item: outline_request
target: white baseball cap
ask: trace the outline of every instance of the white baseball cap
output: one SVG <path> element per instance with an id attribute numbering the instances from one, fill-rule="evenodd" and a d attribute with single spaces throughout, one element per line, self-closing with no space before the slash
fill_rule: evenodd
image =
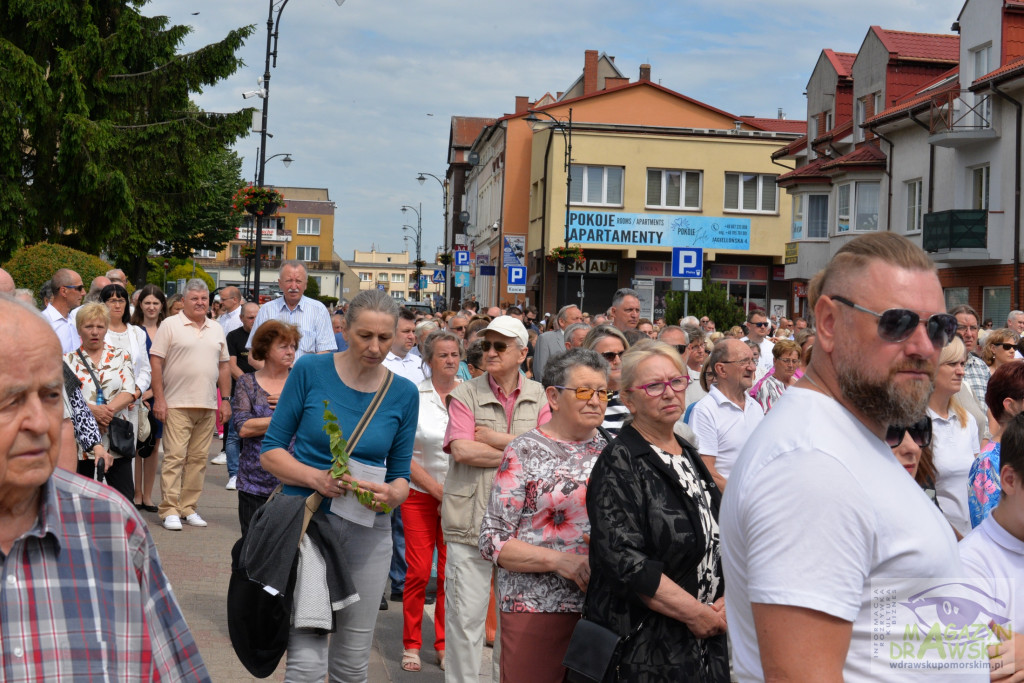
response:
<path id="1" fill-rule="evenodd" d="M 525 327 L 521 321 L 511 316 L 505 315 L 501 315 L 493 319 L 486 328 L 485 330 L 494 331 L 506 337 L 513 338 L 518 340 L 522 348 L 526 348 L 528 344 L 528 334 Z"/>

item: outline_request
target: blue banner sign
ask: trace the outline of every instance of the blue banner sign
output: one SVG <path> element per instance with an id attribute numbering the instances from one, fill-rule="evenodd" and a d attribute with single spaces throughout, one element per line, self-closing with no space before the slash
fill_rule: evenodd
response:
<path id="1" fill-rule="evenodd" d="M 750 218 L 700 216 L 683 216 L 667 214 L 571 211 L 567 239 L 568 243 L 622 246 L 677 247 L 695 247 L 703 249 L 717 249 L 750 250 Z"/>

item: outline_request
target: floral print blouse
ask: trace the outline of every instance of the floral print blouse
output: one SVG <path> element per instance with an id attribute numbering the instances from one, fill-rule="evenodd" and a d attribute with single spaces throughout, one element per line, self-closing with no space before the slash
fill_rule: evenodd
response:
<path id="1" fill-rule="evenodd" d="M 564 552 L 586 555 L 590 551 L 582 536 L 591 532 L 586 506 L 587 482 L 595 462 L 606 445 L 606 439 L 599 433 L 587 442 L 572 442 L 557 440 L 537 428 L 519 436 L 508 445 L 496 474 L 480 530 L 480 549 L 483 557 L 495 563 L 505 543 L 514 538 L 529 544 Z M 581 613 L 585 596 L 573 582 L 554 573 L 519 573 L 499 567 L 497 577 L 501 611 L 509 612 Z"/>
<path id="2" fill-rule="evenodd" d="M 82 353 L 90 364 L 85 365 L 77 350 L 64 355 L 64 361 L 82 383 L 81 392 L 87 404 L 98 405 L 98 392 L 89 369 L 90 365 L 99 380 L 105 402 L 108 403 L 121 392 L 135 393 L 136 388 L 133 367 L 130 357 L 125 351 L 105 343 L 99 366 L 93 366 L 89 355 L 82 349 Z M 109 448 L 109 438 L 105 428 L 100 427 L 103 447 Z M 126 409 L 117 414 L 121 417 L 126 417 Z M 84 455 L 79 444 L 79 458 L 82 459 Z"/>
<path id="3" fill-rule="evenodd" d="M 1001 497 L 1000 470 L 1000 444 L 990 441 L 982 450 L 972 465 L 969 476 L 968 504 L 972 528 L 976 527 L 988 516 L 998 503 Z"/>
<path id="4" fill-rule="evenodd" d="M 260 459 L 263 436 L 240 438 L 241 444 L 237 482 L 238 490 L 255 496 L 268 497 L 279 484 L 279 480 L 262 467 Z M 272 417 L 274 410 L 269 403 L 269 395 L 257 382 L 254 373 L 247 373 L 238 378 L 231 401 L 232 419 L 236 432 L 240 433 L 242 425 L 250 419 Z M 294 455 L 294 437 L 287 450 Z"/>

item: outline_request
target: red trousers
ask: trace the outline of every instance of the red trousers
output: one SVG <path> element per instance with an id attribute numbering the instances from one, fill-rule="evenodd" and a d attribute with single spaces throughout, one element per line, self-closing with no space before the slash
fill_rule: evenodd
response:
<path id="1" fill-rule="evenodd" d="M 444 589 L 446 557 L 446 549 L 441 528 L 440 502 L 428 494 L 411 490 L 408 499 L 401 505 L 401 511 L 405 537 L 407 570 L 403 598 L 403 649 L 420 649 L 422 642 L 422 623 L 426 588 L 430 579 L 432 561 L 435 547 L 438 555 L 437 580 L 437 599 L 435 605 L 435 638 L 434 649 L 442 652 L 445 648 L 444 627 L 445 593 Z"/>

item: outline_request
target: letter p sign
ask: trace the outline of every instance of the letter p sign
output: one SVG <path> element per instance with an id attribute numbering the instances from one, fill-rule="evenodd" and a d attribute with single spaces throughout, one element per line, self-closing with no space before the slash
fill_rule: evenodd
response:
<path id="1" fill-rule="evenodd" d="M 672 277 L 678 278 L 701 279 L 703 272 L 703 251 L 701 248 L 679 247 L 673 248 L 672 269 Z"/>

